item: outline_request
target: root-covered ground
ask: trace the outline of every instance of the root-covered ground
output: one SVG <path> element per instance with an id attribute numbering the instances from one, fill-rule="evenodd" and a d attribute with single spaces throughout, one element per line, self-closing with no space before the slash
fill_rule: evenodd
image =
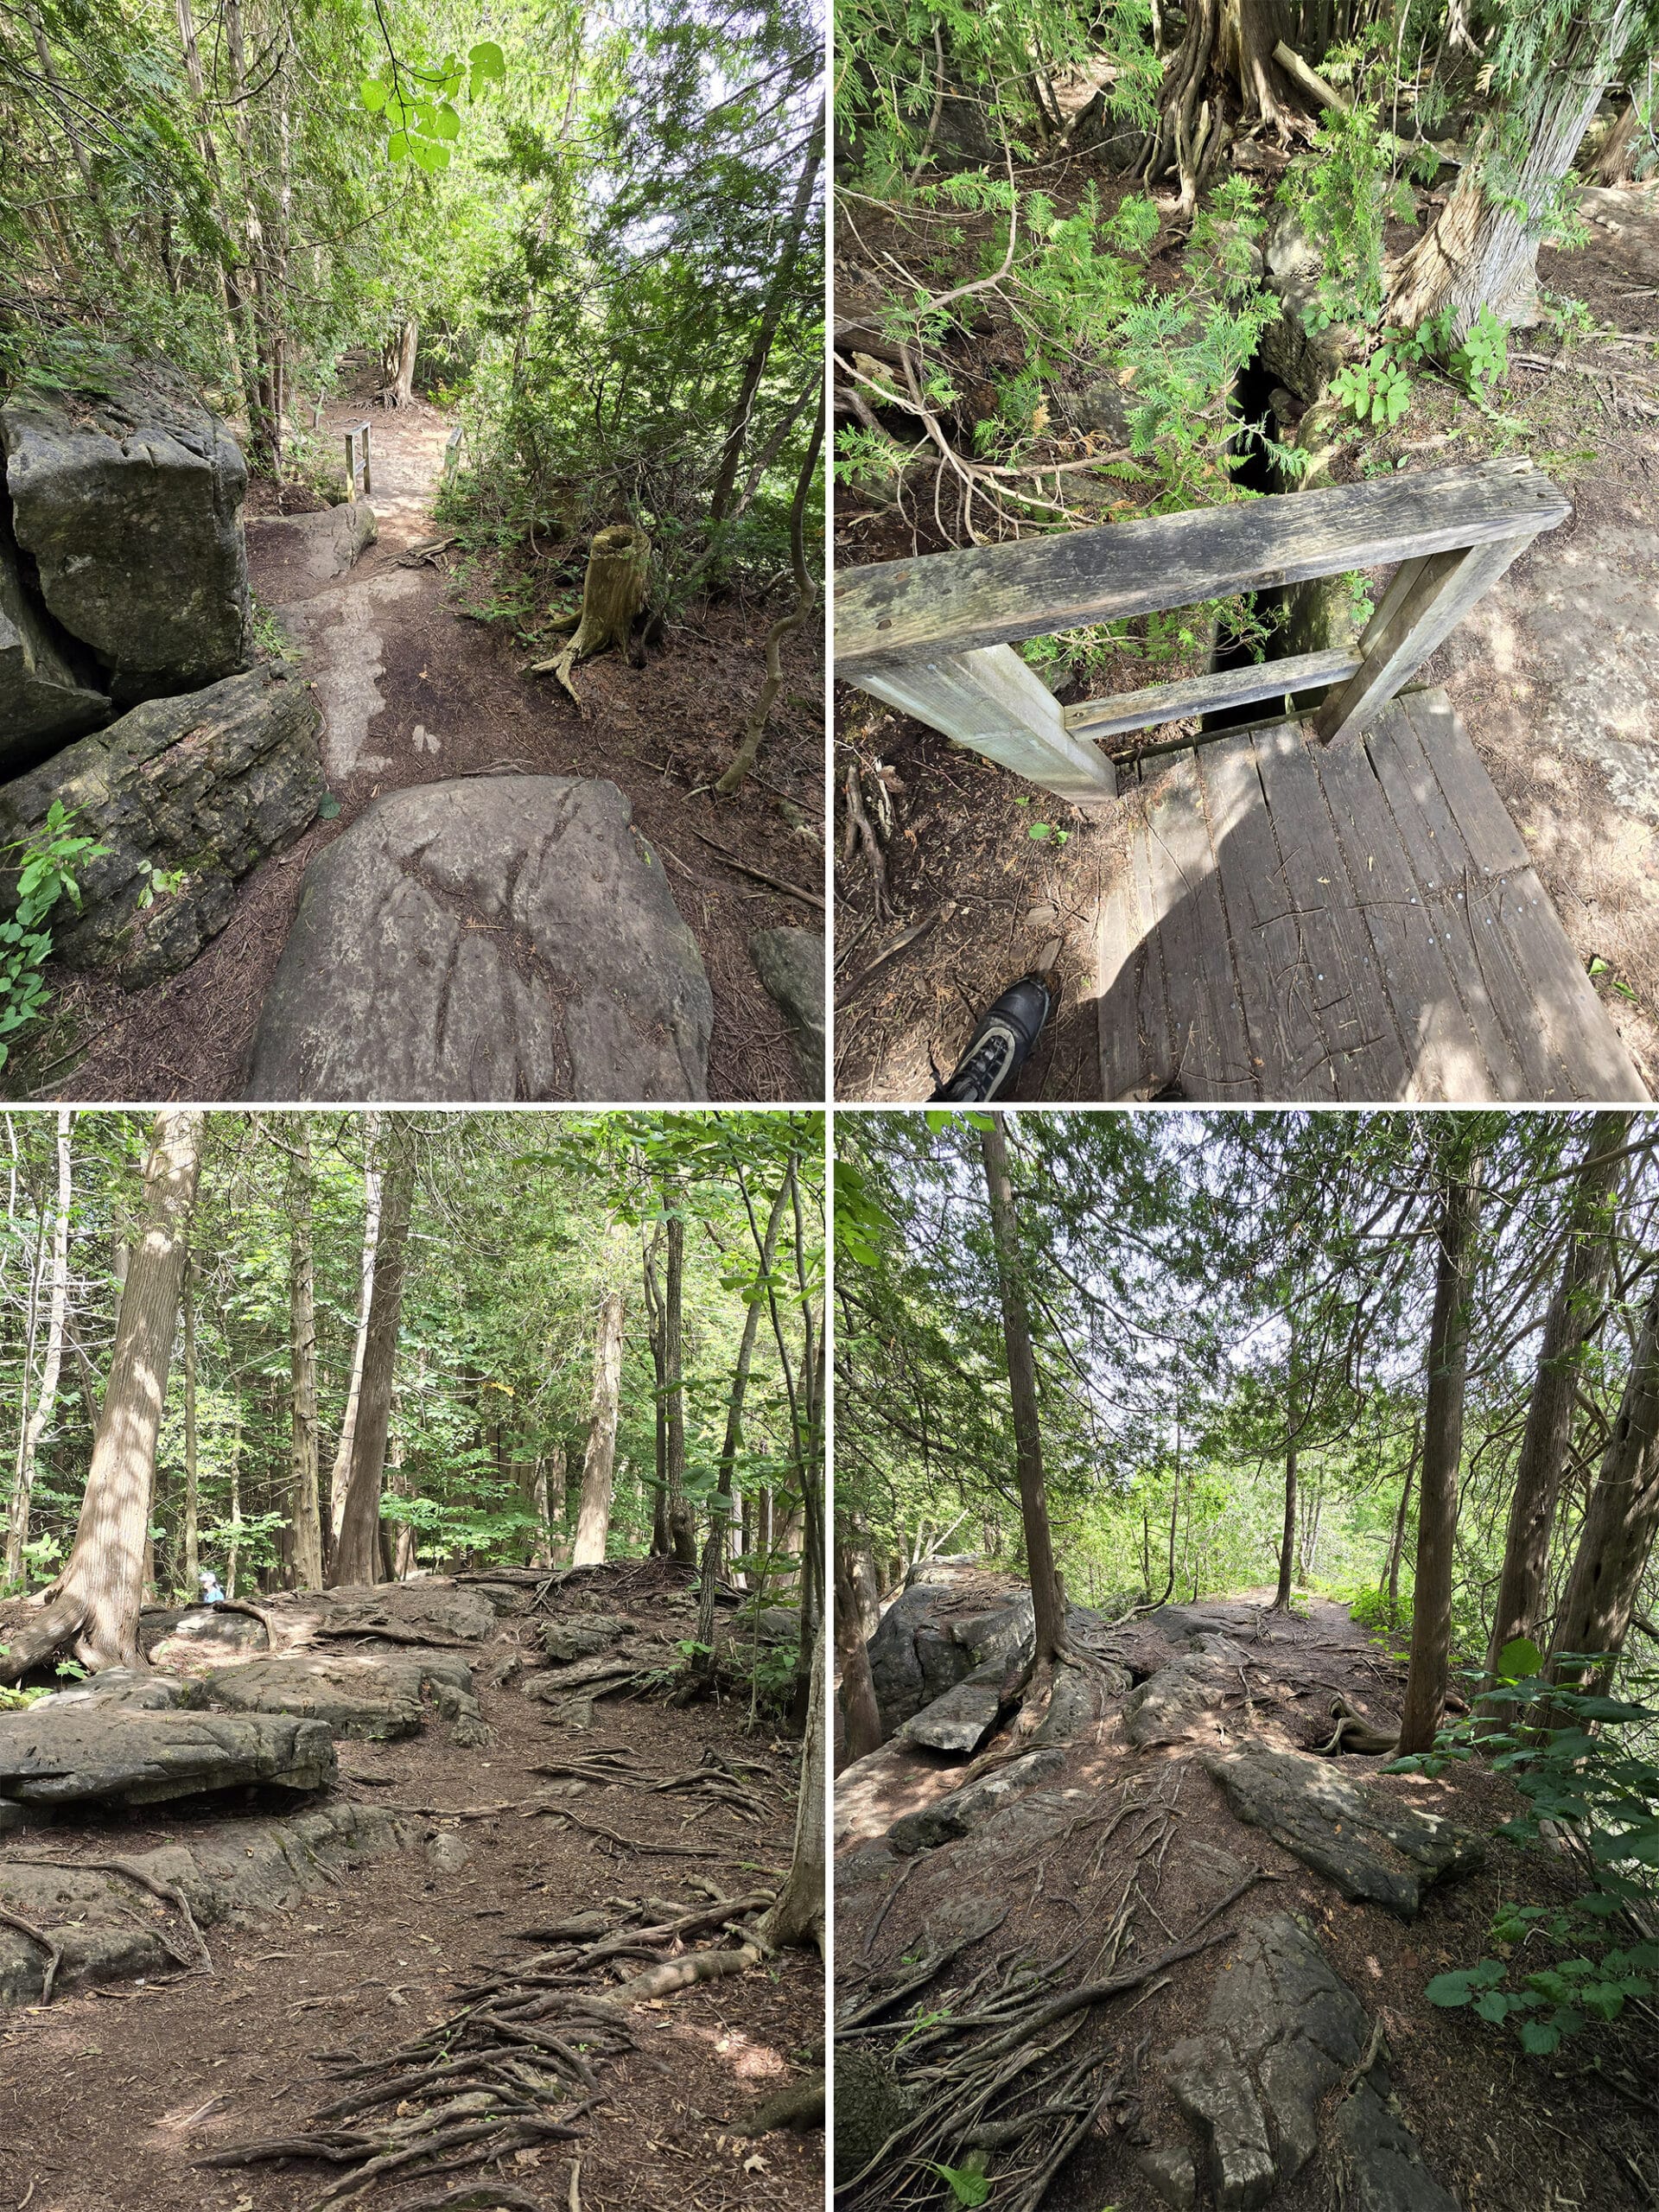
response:
<path id="1" fill-rule="evenodd" d="M 0 2008 L 0 2197 L 37 2212 L 149 2212 L 158 2205 L 276 2212 L 346 2201 L 392 2212 L 442 2203 L 655 2212 L 666 2206 L 810 2208 L 822 2201 L 821 2133 L 739 2132 L 770 2095 L 810 2082 L 822 2060 L 822 1974 L 816 1954 L 792 1951 L 683 1987 L 690 1954 L 740 1952 L 788 1864 L 797 1748 L 749 1724 L 745 1700 L 675 1707 L 637 1677 L 627 1694 L 537 1702 L 523 1689 L 550 1675 L 540 1623 L 623 1619 L 641 1669 L 674 1670 L 692 1603 L 680 1570 L 639 1561 L 585 1573 L 548 1591 L 538 1610 L 505 1611 L 486 1640 L 441 1650 L 469 1668 L 490 1741 L 428 1709 L 418 1733 L 388 1741 L 340 1740 L 337 1783 L 302 1801 L 308 1811 L 353 1804 L 394 1816 L 405 1848 L 317 1856 L 260 1903 L 201 1926 L 212 1969 L 128 1974 Z M 296 1817 L 296 1806 L 235 1791 L 122 1812 L 82 1808 L 6 1835 L 0 1846 L 0 1906 L 12 1901 L 8 1860 L 137 1859 L 170 1844 L 212 1854 L 217 1839 Z M 104 1911 L 183 1934 L 175 1907 L 137 1891 Z M 3 1928 L 10 1974 L 37 1953 Z M 519 1583 L 497 1602 L 529 1606 L 537 1586 Z M 358 1654 L 360 1641 L 330 1636 L 329 1653 Z"/>
<path id="2" fill-rule="evenodd" d="M 1380 1756 L 1323 1756 L 1341 1705 L 1385 1737 L 1396 1725 L 1404 1669 L 1335 1605 L 1316 1600 L 1287 1617 L 1253 1591 L 1231 1599 L 1164 1607 L 1116 1630 L 1074 1610 L 1077 1667 L 1063 1669 L 1046 1728 L 1019 1745 L 1003 1722 L 971 1765 L 899 1737 L 840 1776 L 837 1787 L 837 2202 L 861 2212 L 950 2203 L 938 2168 L 982 2169 L 991 2204 L 1016 2212 L 1157 2212 L 1158 2206 L 1272 2205 L 1277 2212 L 1535 2212 L 1554 2206 L 1646 2207 L 1659 2184 L 1659 2134 L 1650 2098 L 1656 2051 L 1646 2024 L 1589 2033 L 1546 2062 L 1524 2057 L 1513 2037 L 1425 1999 L 1430 1977 L 1479 1959 L 1498 1902 L 1565 1894 L 1561 1872 L 1491 1834 L 1516 1802 L 1500 1776 L 1454 1767 L 1441 1780 L 1384 1773 Z M 911 1594 L 935 1680 L 942 1646 L 1007 1650 L 1009 1629 L 986 1612 L 1022 1594 L 1008 1582 L 950 1612 Z M 890 1615 L 871 1651 L 889 1720 L 917 1692 Z M 921 1707 L 922 1725 L 938 1734 L 943 1698 Z"/>

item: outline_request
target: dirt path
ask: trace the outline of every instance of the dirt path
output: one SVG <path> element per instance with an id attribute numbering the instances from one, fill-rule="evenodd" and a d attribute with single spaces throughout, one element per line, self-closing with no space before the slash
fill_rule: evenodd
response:
<path id="1" fill-rule="evenodd" d="M 1044 2212 L 1157 2212 L 1160 2204 L 1211 2205 L 1209 2139 L 1193 2109 L 1236 2098 L 1217 2123 L 1242 2175 L 1254 2110 L 1242 2037 L 1268 2032 L 1251 2060 L 1279 2162 L 1235 2199 L 1284 2212 L 1327 2212 L 1338 2202 L 1383 2212 L 1527 2212 L 1571 2202 L 1636 2212 L 1659 2181 L 1659 2126 L 1592 2066 L 1643 2069 L 1645 2041 L 1573 2049 L 1544 2067 L 1464 2012 L 1436 2010 L 1422 1993 L 1431 1975 L 1483 1956 L 1492 1910 L 1501 1900 L 1557 1893 L 1560 1879 L 1537 1856 L 1488 1840 L 1484 1863 L 1427 1880 L 1411 1912 L 1347 1891 L 1260 1823 L 1245 1824 L 1221 1777 L 1233 1765 L 1313 1752 L 1329 1737 L 1336 1695 L 1386 1729 L 1396 1725 L 1404 1669 L 1338 1606 L 1319 1599 L 1287 1618 L 1263 1590 L 1160 1610 L 1116 1630 L 1074 1613 L 1084 1703 L 1028 1770 L 987 1773 L 1001 1801 L 962 1815 L 966 1832 L 940 1834 L 941 1802 L 964 1786 L 964 1763 L 893 1740 L 837 1778 L 837 2011 L 880 2019 L 882 1989 L 906 1981 L 891 2018 L 965 2025 L 913 2061 L 959 2084 L 974 2078 L 969 2012 L 1012 2020 L 1021 1986 L 1042 1997 L 1122 1974 L 1124 1994 L 1091 2004 L 1063 2053 L 1100 2095 L 1043 2200 Z M 1378 1757 L 1287 1761 L 1297 1818 L 1328 1783 L 1389 1806 L 1390 1820 L 1439 1819 L 1487 1838 L 1515 1802 L 1501 1776 L 1455 1767 L 1439 1780 L 1382 1774 Z M 868 2028 L 837 2047 L 837 2126 L 857 2124 L 869 2091 L 842 2079 L 846 2051 L 888 2051 L 901 2080 L 909 2039 Z M 1040 2164 L 1040 2132 L 993 2159 L 993 2201 L 1024 2205 L 1020 2180 Z M 1376 2152 L 1345 2164 L 1362 2107 L 1376 2130 L 1408 2129 L 1418 2148 L 1408 2168 Z M 1313 1972 L 1324 1981 L 1325 2056 L 1298 2044 Z M 1338 1808 L 1323 1844 L 1336 1859 L 1360 1851 L 1365 1830 Z M 1287 1939 L 1300 1963 L 1275 1996 L 1261 1948 Z M 1330 2024 L 1344 2013 L 1358 2048 L 1336 2060 Z M 1282 2114 L 1295 2107 L 1304 2131 L 1294 2152 Z M 922 1813 L 935 1826 L 891 1832 L 893 1821 Z M 1019 2106 L 1017 2094 L 982 2108 L 995 2122 Z"/>
<path id="2" fill-rule="evenodd" d="M 214 1973 L 66 1994 L 45 2008 L 0 2009 L 0 2202 L 40 2212 L 300 2212 L 338 2172 L 315 2160 L 213 2171 L 193 2162 L 229 2144 L 292 2129 L 332 2093 L 315 2055 L 346 2050 L 372 2059 L 449 2015 L 461 1987 L 539 1947 L 514 1935 L 626 1897 L 698 1904 L 693 1878 L 714 1879 L 727 1895 L 759 1886 L 787 1861 L 788 1819 L 757 1826 L 681 1798 L 592 1788 L 570 1797 L 572 1813 L 638 1843 L 637 1853 L 519 1808 L 465 1820 L 462 1808 L 522 1804 L 549 1787 L 534 1765 L 615 1747 L 658 1777 L 696 1767 L 706 1749 L 761 1762 L 781 1786 L 794 1767 L 785 1748 L 744 1730 L 741 1708 L 672 1710 L 657 1700 L 601 1701 L 588 1734 L 549 1726 L 544 1707 L 486 1681 L 516 1658 L 523 1630 L 509 1621 L 474 1671 L 494 1742 L 482 1750 L 460 1750 L 430 1714 L 420 1735 L 388 1744 L 341 1743 L 340 1793 L 365 1802 L 441 1808 L 425 1822 L 423 1848 L 369 1863 L 309 1893 L 293 1912 L 207 1929 Z M 822 2133 L 734 2136 L 730 2128 L 773 2089 L 800 2076 L 802 2052 L 823 2040 L 823 1979 L 816 1955 L 791 1952 L 760 1969 L 635 2009 L 629 2017 L 639 2047 L 607 2065 L 581 2140 L 508 2158 L 505 2178 L 537 2204 L 566 2212 L 572 2153 L 580 2156 L 585 2212 L 664 2212 L 667 2207 L 817 2209 L 822 2202 Z M 24 1849 L 133 1853 L 203 1834 L 219 1822 L 194 1802 L 29 1834 Z M 368 2212 L 391 2212 L 445 2185 L 396 2177 L 366 2193 Z M 641 1624 L 681 1633 L 682 1607 L 627 1599 Z"/>
<path id="3" fill-rule="evenodd" d="M 761 888 L 724 863 L 697 832 L 785 881 L 817 890 L 823 877 L 821 661 L 811 632 L 789 641 L 784 689 L 755 779 L 734 799 L 716 801 L 708 788 L 730 756 L 746 702 L 760 684 L 766 610 L 734 602 L 696 607 L 642 671 L 610 654 L 579 672 L 580 710 L 550 680 L 523 674 L 532 652 L 504 623 L 469 620 L 464 609 L 489 601 L 484 577 L 398 564 L 409 545 L 435 533 L 430 518 L 451 420 L 421 403 L 390 413 L 358 400 L 330 404 L 324 422 L 331 434 L 370 415 L 378 540 L 344 576 L 317 578 L 300 556 L 302 528 L 279 514 L 251 512 L 247 528 L 251 577 L 259 606 L 302 652 L 325 717 L 324 770 L 339 811 L 245 880 L 226 928 L 184 973 L 131 996 L 105 982 L 60 976 L 58 1020 L 42 1061 L 78 1036 L 91 1046 L 71 1076 L 35 1095 L 73 1099 L 226 1099 L 239 1096 L 263 998 L 292 921 L 307 861 L 386 791 L 499 769 L 611 779 L 631 800 L 635 823 L 666 860 L 675 899 L 702 954 L 715 1004 L 708 1084 L 713 1098 L 780 1100 L 800 1095 L 785 1022 L 757 977 L 747 948 L 751 931 L 783 924 L 820 929 L 822 910 Z"/>

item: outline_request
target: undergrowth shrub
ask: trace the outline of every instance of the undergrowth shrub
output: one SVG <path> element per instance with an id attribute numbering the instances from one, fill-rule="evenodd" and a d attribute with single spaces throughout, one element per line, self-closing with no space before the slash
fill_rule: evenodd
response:
<path id="1" fill-rule="evenodd" d="M 1659 1993 L 1659 1942 L 1653 1940 L 1659 1908 L 1659 1759 L 1624 1739 L 1630 1731 L 1659 1728 L 1659 1709 L 1545 1679 L 1537 1646 L 1522 1637 L 1501 1654 L 1498 1684 L 1483 1695 L 1484 1707 L 1440 1731 L 1433 1751 L 1395 1760 L 1390 1770 L 1438 1774 L 1450 1764 L 1484 1758 L 1513 1782 L 1527 1807 L 1495 1832 L 1520 1844 L 1535 1842 L 1548 1830 L 1586 1885 L 1580 1896 L 1559 1904 L 1501 1904 L 1488 1930 L 1491 1950 L 1473 1966 L 1436 1975 L 1426 1986 L 1429 2001 L 1447 2010 L 1468 2006 L 1483 2022 L 1512 2030 L 1527 2052 L 1545 2056 L 1596 2023 L 1618 2022 L 1632 2001 L 1649 2002 Z M 1560 1666 L 1580 1681 L 1605 1660 L 1566 1656 Z M 1510 1726 L 1492 1728 L 1492 1708 L 1510 1713 Z M 1476 1689 L 1485 1681 L 1480 1670 L 1466 1670 Z"/>

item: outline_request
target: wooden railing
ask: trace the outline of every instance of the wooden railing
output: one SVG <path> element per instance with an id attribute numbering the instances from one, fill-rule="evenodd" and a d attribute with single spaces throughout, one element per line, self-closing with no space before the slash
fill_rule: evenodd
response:
<path id="1" fill-rule="evenodd" d="M 1084 805 L 1103 804 L 1116 792 L 1111 763 L 1091 740 L 1221 709 L 1324 689 L 1312 719 L 1326 742 L 1366 728 L 1534 537 L 1570 515 L 1570 502 L 1530 461 L 1510 460 L 1450 467 L 1052 536 L 842 570 L 836 582 L 836 675 L 1052 792 Z M 1357 646 L 1274 660 L 1063 708 L 1012 647 L 1015 641 L 1392 563 L 1399 566 Z"/>

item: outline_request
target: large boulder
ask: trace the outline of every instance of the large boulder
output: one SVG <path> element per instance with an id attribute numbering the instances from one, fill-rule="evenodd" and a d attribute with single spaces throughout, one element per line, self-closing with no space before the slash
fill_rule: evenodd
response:
<path id="1" fill-rule="evenodd" d="M 1320 1758 L 1263 1750 L 1208 1756 L 1204 1764 L 1224 1789 L 1231 1810 L 1329 1879 L 1351 1900 L 1376 1903 L 1407 1920 L 1415 1917 L 1424 1893 L 1436 1881 L 1471 1874 L 1484 1862 L 1484 1845 L 1479 1837 L 1437 1815 L 1413 1808 L 1378 1784 L 1354 1782 Z"/>
<path id="2" fill-rule="evenodd" d="M 1242 1701 L 1243 1691 L 1239 1671 L 1248 1656 L 1228 1638 L 1217 1635 L 1200 1635 L 1196 1648 L 1159 1669 L 1129 1694 L 1123 1707 L 1126 1732 L 1137 1749 L 1219 1735 L 1215 1718 L 1231 1701 Z"/>
<path id="3" fill-rule="evenodd" d="M 76 829 L 108 849 L 77 869 L 82 904 L 78 913 L 62 904 L 52 921 L 54 955 L 71 968 L 111 969 L 124 986 L 136 990 L 186 967 L 229 919 L 236 884 L 263 858 L 290 843 L 314 819 L 325 791 L 318 753 L 321 717 L 308 687 L 274 663 L 179 697 L 151 700 L 0 788 L 0 844 L 38 829 L 55 799 L 74 810 Z M 156 873 L 179 881 L 157 890 Z"/>
<path id="4" fill-rule="evenodd" d="M 108 696 L 87 680 L 85 671 L 77 667 L 72 645 L 33 596 L 10 531 L 3 499 L 0 499 L 0 773 L 16 772 L 107 719 L 111 709 Z"/>
<path id="5" fill-rule="evenodd" d="M 308 1650 L 258 1658 L 214 1671 L 202 1678 L 194 1692 L 198 1701 L 239 1713 L 279 1713 L 321 1721 L 334 1738 L 385 1742 L 420 1732 L 429 1694 L 442 1718 L 455 1725 L 457 1741 L 475 1744 L 486 1740 L 470 1671 L 464 1662 L 427 1653 L 371 1654 Z"/>
<path id="6" fill-rule="evenodd" d="M 273 979 L 256 1039 L 246 1096 L 251 1099 L 666 1100 L 704 1098 L 713 1001 L 696 945 L 677 912 L 660 865 L 632 828 L 629 802 L 608 780 L 510 775 L 423 785 L 381 798 L 309 865 L 295 925 Z"/>
<path id="7" fill-rule="evenodd" d="M 960 1587 L 953 1580 L 916 1580 L 889 1606 L 868 1646 L 872 1678 L 884 1731 L 887 1735 L 980 1669 L 998 1662 L 998 1671 L 1029 1655 L 1033 1633 L 1030 1593 L 981 1592 L 973 1582 Z"/>
<path id="8" fill-rule="evenodd" d="M 108 380 L 98 396 L 25 390 L 0 408 L 16 537 L 35 560 L 41 597 L 59 623 L 97 655 L 115 699 L 124 704 L 206 686 L 245 665 L 250 639 L 250 606 L 241 517 L 247 478 L 243 456 L 225 426 L 171 370 L 136 365 Z"/>
<path id="9" fill-rule="evenodd" d="M 189 1844 L 174 1843 L 130 1857 L 134 1871 L 179 1891 L 200 1928 L 292 1910 L 311 1891 L 339 1885 L 342 1872 L 417 1844 L 426 1823 L 398 1811 L 337 1800 L 282 1820 L 228 1820 L 203 1825 Z M 171 1973 L 194 1948 L 181 1914 L 133 1877 L 63 1861 L 49 1866 L 0 1859 L 0 1903 L 39 1927 L 49 1927 L 63 1951 L 55 1988 L 60 1993 L 124 1979 Z M 40 1946 L 20 1932 L 0 1924 L 0 2005 L 38 2003 L 47 1958 Z"/>
<path id="10" fill-rule="evenodd" d="M 1205 2028 L 1164 2050 L 1157 2064 L 1178 2106 L 1200 2132 L 1217 2212 L 1251 2212 L 1297 2177 L 1320 2145 L 1325 2101 L 1341 2087 L 1351 2092 L 1338 2107 L 1334 2133 L 1357 2166 L 1374 2158 L 1376 2179 L 1389 2188 L 1361 2201 L 1375 2212 L 1456 2212 L 1452 2201 L 1421 2164 L 1414 2139 L 1387 2107 L 1392 2087 L 1385 2061 L 1370 2047 L 1368 2016 L 1350 1987 L 1334 1973 L 1306 1921 L 1275 1912 L 1250 1923 L 1214 1982 Z"/>
<path id="11" fill-rule="evenodd" d="M 276 1717 L 240 1718 L 185 1711 L 158 1713 L 111 1700 L 72 1701 L 53 1697 L 23 1711 L 0 1714 L 0 1796 L 22 1803 L 53 1806 L 92 1802 L 129 1806 L 253 1784 L 310 1790 L 333 1783 L 337 1762 L 327 1727 L 316 1720 Z"/>
<path id="12" fill-rule="evenodd" d="M 894 1822 L 887 1839 L 893 1850 L 906 1853 L 933 1848 L 970 1834 L 1014 1799 L 1063 1771 L 1067 1761 L 1063 1750 L 1035 1750 Z"/>
<path id="13" fill-rule="evenodd" d="M 265 1600 L 264 1608 L 277 1619 L 285 1634 L 381 1638 L 393 1643 L 466 1643 L 486 1641 L 495 1633 L 496 1611 L 481 1590 L 434 1578 L 424 1578 L 408 1582 L 340 1586 L 325 1591 L 284 1594 Z"/>
<path id="14" fill-rule="evenodd" d="M 798 1066 L 804 1098 L 815 1102 L 826 1097 L 825 940 L 822 933 L 793 926 L 759 930 L 749 938 L 749 950 L 761 981 L 786 1018 Z"/>

